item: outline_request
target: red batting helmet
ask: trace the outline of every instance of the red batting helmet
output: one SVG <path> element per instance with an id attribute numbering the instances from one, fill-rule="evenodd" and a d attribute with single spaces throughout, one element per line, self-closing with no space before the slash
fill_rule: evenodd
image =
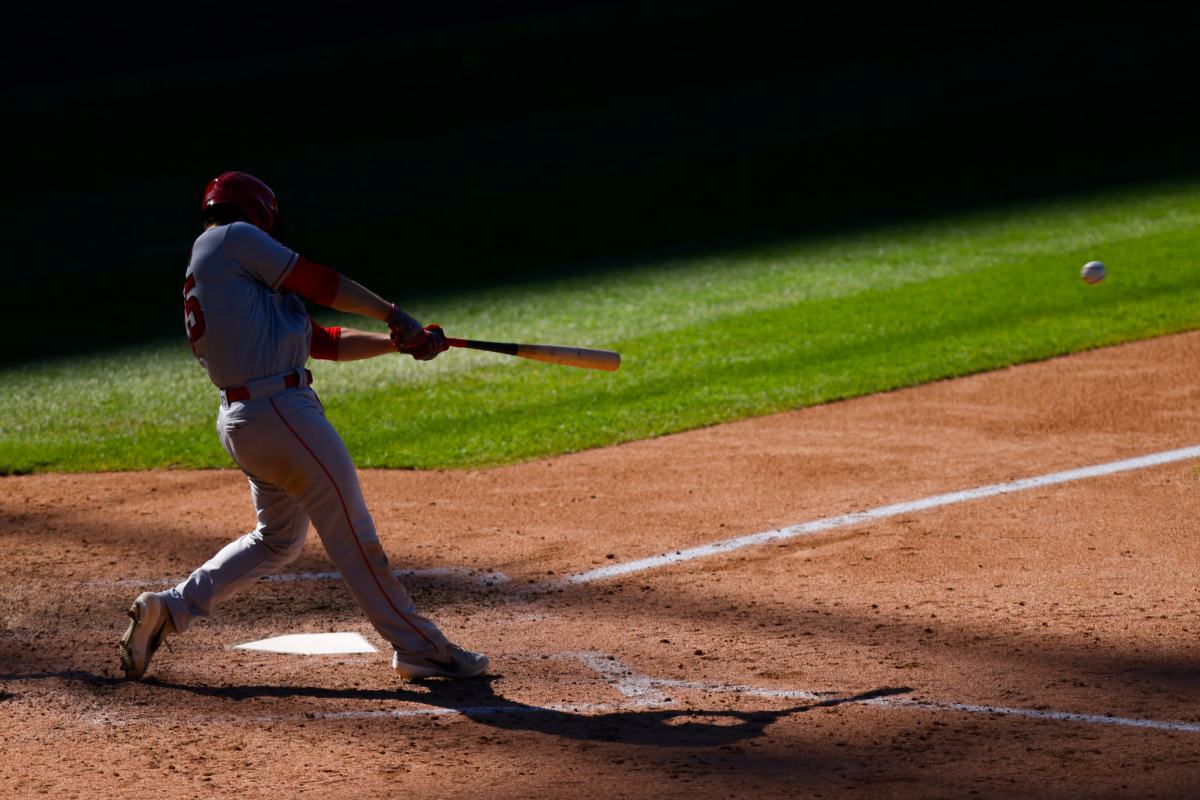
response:
<path id="1" fill-rule="evenodd" d="M 210 206 L 221 203 L 229 203 L 244 213 L 251 223 L 278 239 L 291 233 L 291 226 L 278 212 L 278 204 L 275 194 L 265 183 L 246 173 L 234 171 L 225 173 L 210 181 L 205 190 L 201 214 Z"/>

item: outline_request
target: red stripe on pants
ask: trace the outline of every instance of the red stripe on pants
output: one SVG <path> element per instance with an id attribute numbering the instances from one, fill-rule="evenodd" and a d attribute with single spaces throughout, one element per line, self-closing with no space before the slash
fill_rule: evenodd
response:
<path id="1" fill-rule="evenodd" d="M 284 418 L 275 404 L 273 398 L 268 398 L 275 412 L 285 426 L 309 453 L 325 473 L 329 479 L 339 498 L 350 530 L 360 553 L 381 593 L 392 609 L 409 627 L 432 646 L 436 645 L 409 621 L 403 612 L 396 608 L 390 597 L 382 586 L 363 548 L 355 530 L 341 492 L 331 474 L 315 454 Z"/>

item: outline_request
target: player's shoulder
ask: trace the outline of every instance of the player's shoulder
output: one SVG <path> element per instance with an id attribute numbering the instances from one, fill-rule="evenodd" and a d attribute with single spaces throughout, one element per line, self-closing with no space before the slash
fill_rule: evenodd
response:
<path id="1" fill-rule="evenodd" d="M 194 242 L 193 250 L 199 249 L 210 252 L 219 250 L 229 245 L 234 239 L 238 238 L 238 233 L 232 230 L 235 225 L 241 225 L 245 223 L 236 223 L 216 226 L 203 231 Z M 253 228 L 253 226 L 247 225 L 247 227 Z"/>
<path id="2" fill-rule="evenodd" d="M 192 269 L 209 273 L 214 273 L 227 269 L 239 260 L 242 254 L 253 249 L 253 231 L 259 230 L 251 225 L 239 222 L 210 228 L 201 233 L 193 244 L 191 262 Z M 248 232 L 234 229 L 239 227 L 249 228 Z"/>
<path id="3" fill-rule="evenodd" d="M 264 239 L 270 240 L 272 238 L 268 234 L 249 222 L 237 221 L 218 227 L 213 230 L 223 229 L 226 241 L 243 241 L 247 240 L 256 241 L 260 241 Z"/>
<path id="4" fill-rule="evenodd" d="M 226 232 L 221 229 L 228 226 L 218 226 L 204 231 L 196 238 L 191 249 L 190 266 L 193 270 L 201 269 L 220 257 L 224 248 Z"/>
<path id="5" fill-rule="evenodd" d="M 208 229 L 197 239 L 193 248 L 190 270 L 213 276 L 222 274 L 248 276 L 272 286 L 296 257 L 294 252 L 252 224 L 241 221 Z"/>
<path id="6" fill-rule="evenodd" d="M 291 252 L 289 248 L 266 232 L 251 223 L 238 221 L 221 227 L 227 229 L 225 233 L 225 241 L 229 247 L 241 248 L 258 253 L 283 252 Z"/>

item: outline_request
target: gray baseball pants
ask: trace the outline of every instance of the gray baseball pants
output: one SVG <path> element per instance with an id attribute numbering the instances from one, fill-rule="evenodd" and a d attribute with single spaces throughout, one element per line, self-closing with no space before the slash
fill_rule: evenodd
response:
<path id="1" fill-rule="evenodd" d="M 186 631 L 193 620 L 209 617 L 215 605 L 296 559 L 302 549 L 311 519 L 328 554 L 359 605 L 380 635 L 400 652 L 421 658 L 437 653 L 448 641 L 434 623 L 416 612 L 412 601 L 392 572 L 365 503 L 353 463 L 343 441 L 326 417 L 314 392 L 306 387 L 288 390 L 272 396 L 221 405 L 217 426 L 223 447 L 248 477 L 258 519 L 257 528 L 227 545 L 179 585 L 163 594 L 178 632 Z"/>

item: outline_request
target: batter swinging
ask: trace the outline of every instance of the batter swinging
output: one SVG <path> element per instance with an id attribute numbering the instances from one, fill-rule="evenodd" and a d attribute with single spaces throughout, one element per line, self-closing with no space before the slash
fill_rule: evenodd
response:
<path id="1" fill-rule="evenodd" d="M 447 349 L 444 335 L 436 324 L 424 328 L 407 313 L 331 269 L 307 261 L 277 241 L 291 233 L 270 187 L 246 173 L 228 172 L 208 183 L 202 206 L 203 232 L 193 246 L 184 289 L 186 327 L 193 352 L 221 393 L 217 426 L 221 444 L 248 477 L 258 519 L 257 528 L 226 546 L 173 590 L 141 593 L 128 613 L 132 620 L 120 644 L 122 668 L 129 679 L 140 679 L 166 635 L 185 632 L 194 619 L 208 618 L 216 604 L 297 558 L 312 520 L 325 548 L 357 602 L 381 636 L 394 646 L 393 667 L 403 678 L 479 676 L 488 668 L 488 658 L 450 643 L 434 623 L 419 613 L 391 570 L 366 505 L 349 452 L 326 417 L 304 366 L 308 358 L 349 361 L 398 352 L 429 361 Z M 296 294 L 334 308 L 387 322 L 392 335 L 317 326 Z"/>

